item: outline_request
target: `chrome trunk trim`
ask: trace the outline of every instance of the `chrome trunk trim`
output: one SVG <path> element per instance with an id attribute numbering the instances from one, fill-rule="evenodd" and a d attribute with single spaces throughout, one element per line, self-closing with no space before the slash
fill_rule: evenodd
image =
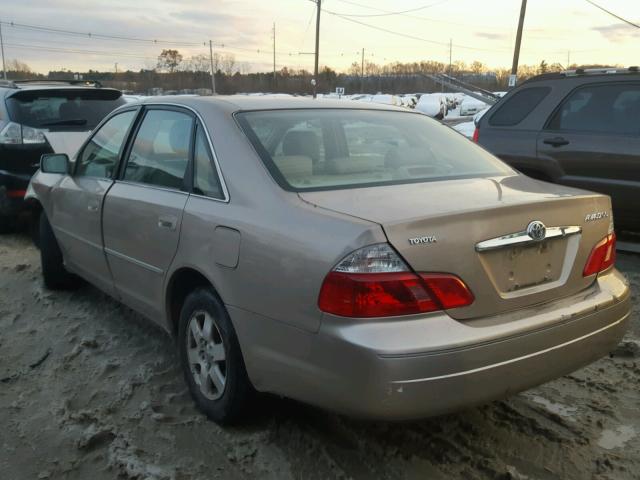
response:
<path id="1" fill-rule="evenodd" d="M 560 226 L 556 227 L 547 227 L 545 237 L 540 240 L 533 239 L 526 230 L 483 241 L 476 244 L 475 248 L 477 252 L 481 252 L 515 246 L 524 246 L 555 238 L 561 238 L 581 233 L 582 229 L 580 226 Z"/>

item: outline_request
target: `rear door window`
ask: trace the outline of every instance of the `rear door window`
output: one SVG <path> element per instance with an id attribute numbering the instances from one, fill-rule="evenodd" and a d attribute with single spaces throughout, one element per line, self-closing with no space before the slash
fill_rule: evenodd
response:
<path id="1" fill-rule="evenodd" d="M 75 176 L 88 176 L 102 178 L 111 178 L 117 166 L 121 149 L 127 133 L 137 113 L 136 109 L 117 114 L 108 120 L 92 137 L 78 156 Z"/>
<path id="2" fill-rule="evenodd" d="M 94 129 L 104 117 L 116 108 L 125 103 L 120 92 L 116 90 L 102 89 L 55 89 L 33 90 L 25 89 L 9 97 L 6 102 L 11 120 L 17 123 L 35 128 L 50 130 L 74 130 L 85 131 Z"/>
<path id="3" fill-rule="evenodd" d="M 174 189 L 182 189 L 186 186 L 184 182 L 185 174 L 189 160 L 189 156 L 193 124 L 193 117 L 189 114 L 172 110 L 151 109 L 147 111 L 136 135 L 128 157 L 123 179 L 128 181 Z"/>
<path id="4" fill-rule="evenodd" d="M 550 91 L 550 87 L 530 87 L 517 92 L 505 100 L 505 103 L 498 107 L 489 120 L 489 124 L 493 126 L 512 126 L 517 124 L 524 120 L 543 99 L 547 96 Z"/>
<path id="5" fill-rule="evenodd" d="M 553 115 L 548 123 L 547 128 L 551 130 L 615 134 L 640 134 L 640 84 L 602 84 L 582 87 L 572 92 Z"/>

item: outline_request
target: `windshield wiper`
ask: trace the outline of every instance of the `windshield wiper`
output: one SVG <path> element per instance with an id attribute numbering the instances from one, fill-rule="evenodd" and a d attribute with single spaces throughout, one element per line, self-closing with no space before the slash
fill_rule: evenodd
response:
<path id="1" fill-rule="evenodd" d="M 40 126 L 51 126 L 74 125 L 84 125 L 87 123 L 87 119 L 67 119 L 69 120 L 64 120 L 45 122 L 43 124 L 42 122 Z"/>

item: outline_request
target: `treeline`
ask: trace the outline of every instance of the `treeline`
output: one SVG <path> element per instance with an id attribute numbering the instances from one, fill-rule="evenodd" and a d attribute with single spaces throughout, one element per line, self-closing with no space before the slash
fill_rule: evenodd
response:
<path id="1" fill-rule="evenodd" d="M 490 69 L 479 61 L 468 64 L 459 61 L 450 65 L 433 61 L 407 63 L 395 62 L 382 65 L 371 62 L 365 62 L 363 73 L 361 64 L 354 63 L 344 72 L 338 72 L 329 67 L 323 67 L 319 73 L 317 92 L 322 93 L 334 92 L 337 86 L 345 88 L 345 93 L 407 93 L 439 91 L 442 86 L 424 75 L 438 73 L 447 73 L 482 88 L 493 90 L 506 90 L 510 71 L 502 68 Z M 52 71 L 45 75 L 33 73 L 26 64 L 14 60 L 7 63 L 8 78 L 13 79 L 36 78 L 66 80 L 80 75 L 83 79 L 99 80 L 103 85 L 138 94 L 180 93 L 189 92 L 205 93 L 212 88 L 210 71 L 211 61 L 208 56 L 200 55 L 185 59 L 175 50 L 163 50 L 155 68 L 136 71 L 106 72 L 91 70 L 86 72 Z M 242 63 L 237 63 L 232 55 L 215 54 L 214 61 L 216 93 L 223 94 L 262 92 L 308 94 L 313 93 L 312 72 L 285 68 L 272 72 L 248 73 L 249 65 Z M 543 61 L 538 65 L 521 65 L 518 71 L 519 82 L 537 74 L 564 70 L 564 66 Z M 574 65 L 569 68 L 596 68 L 602 65 Z"/>

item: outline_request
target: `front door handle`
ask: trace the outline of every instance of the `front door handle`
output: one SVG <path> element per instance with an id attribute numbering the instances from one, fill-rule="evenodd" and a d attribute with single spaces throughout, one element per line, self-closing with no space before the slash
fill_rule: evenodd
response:
<path id="1" fill-rule="evenodd" d="M 546 144 L 556 147 L 567 145 L 571 142 L 562 137 L 553 137 L 551 138 L 547 138 L 543 140 L 543 143 Z"/>
<path id="2" fill-rule="evenodd" d="M 158 219 L 158 227 L 161 228 L 165 228 L 173 231 L 174 230 L 176 229 L 177 221 L 177 217 L 173 216 L 160 216 Z"/>
<path id="3" fill-rule="evenodd" d="M 97 212 L 98 210 L 98 205 L 96 204 L 88 204 L 87 206 L 87 210 L 90 212 Z"/>

